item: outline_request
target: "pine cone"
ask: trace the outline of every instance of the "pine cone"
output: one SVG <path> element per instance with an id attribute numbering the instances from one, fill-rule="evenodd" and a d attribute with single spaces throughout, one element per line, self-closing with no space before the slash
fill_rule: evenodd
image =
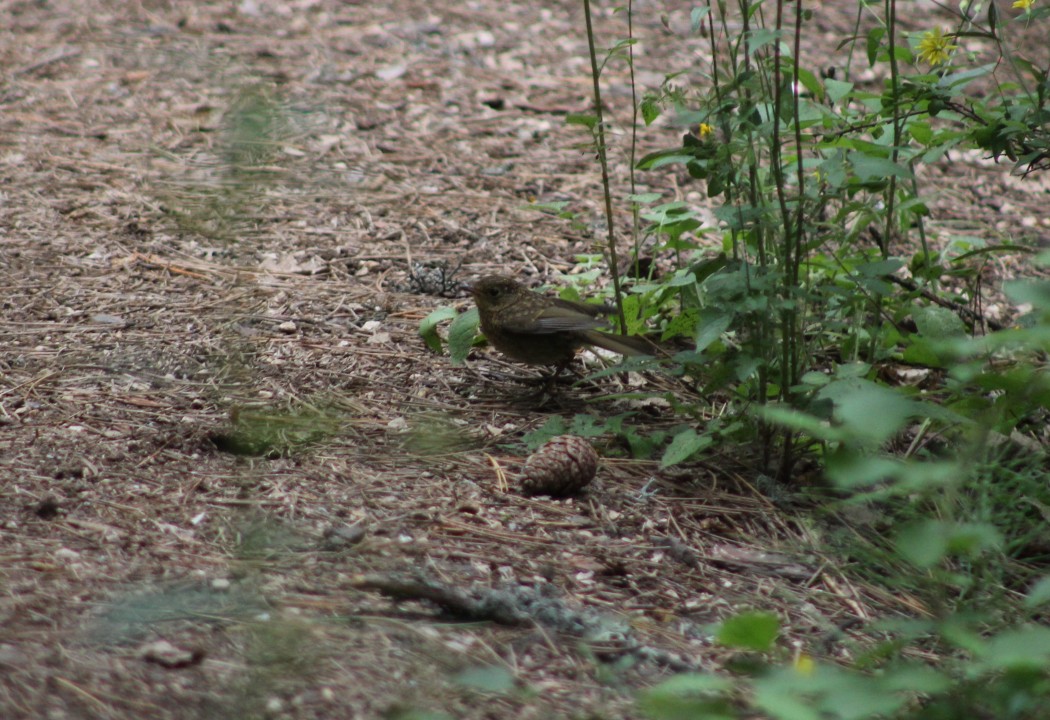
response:
<path id="1" fill-rule="evenodd" d="M 562 497 L 576 494 L 589 484 L 596 474 L 598 457 L 590 443 L 578 436 L 564 435 L 553 438 L 528 457 L 523 467 L 522 488 L 526 494 Z"/>

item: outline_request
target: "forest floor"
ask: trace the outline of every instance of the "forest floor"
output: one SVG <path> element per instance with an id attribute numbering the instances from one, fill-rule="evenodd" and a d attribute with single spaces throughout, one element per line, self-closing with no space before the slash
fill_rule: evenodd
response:
<path id="1" fill-rule="evenodd" d="M 732 654 L 711 641 L 710 625 L 744 609 L 771 610 L 782 620 L 781 652 L 845 660 L 866 643 L 859 625 L 875 616 L 926 612 L 917 599 L 853 581 L 837 559 L 823 554 L 820 527 L 763 476 L 745 448 L 724 448 L 665 472 L 596 437 L 603 459 L 597 479 L 580 498 L 523 497 L 516 480 L 527 451 L 521 439 L 558 416 L 630 414 L 647 431 L 681 424 L 666 406 L 614 397 L 623 391 L 658 388 L 658 378 L 612 376 L 563 390 L 555 403 L 531 404 L 497 353 L 479 347 L 461 367 L 428 350 L 417 333 L 419 322 L 438 306 L 471 306 L 459 283 L 498 270 L 540 285 L 574 269 L 576 255 L 600 252 L 600 174 L 582 130 L 564 119 L 589 108 L 589 64 L 579 3 L 265 1 L 199 2 L 30 1 L 0 2 L 0 433 L 0 717 L 19 718 L 382 717 L 413 709 L 464 718 L 637 717 L 633 694 L 681 669 L 717 670 Z M 963 153 L 930 171 L 932 233 L 1048 245 L 1046 178 L 1021 179 L 978 155 Z M 690 33 L 688 11 L 635 4 L 637 83 L 651 90 L 671 71 L 685 88 L 702 87 L 708 44 Z M 810 22 L 815 46 L 834 65 L 837 42 L 851 33 L 852 3 L 824 3 Z M 517 624 L 463 618 L 485 590 L 510 603 L 548 608 L 547 620 Z M 643 174 L 640 188 L 709 211 L 706 194 L 679 172 Z M 625 68 L 609 65 L 604 95 L 620 128 L 628 121 L 631 95 Z M 674 145 L 682 131 L 663 120 L 641 136 L 642 152 Z M 603 6 L 595 27 L 606 46 L 625 34 L 622 17 Z M 566 201 L 584 222 L 578 226 L 527 208 L 533 202 Z M 617 194 L 624 193 L 625 137 L 612 165 Z M 1017 272 L 1009 259 L 991 259 L 992 285 Z M 984 310 L 1003 319 L 1014 311 L 990 301 Z"/>

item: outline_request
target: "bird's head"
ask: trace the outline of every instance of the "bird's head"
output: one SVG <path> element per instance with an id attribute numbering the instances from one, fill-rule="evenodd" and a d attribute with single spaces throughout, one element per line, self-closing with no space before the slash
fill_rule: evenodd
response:
<path id="1" fill-rule="evenodd" d="M 499 310 L 513 304 L 520 295 L 528 292 L 522 285 L 512 278 L 504 276 L 485 276 L 471 286 L 471 293 L 479 309 L 483 311 L 490 310 Z"/>

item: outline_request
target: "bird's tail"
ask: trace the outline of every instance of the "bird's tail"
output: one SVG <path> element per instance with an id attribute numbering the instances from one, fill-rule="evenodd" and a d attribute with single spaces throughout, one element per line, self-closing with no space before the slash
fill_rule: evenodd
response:
<path id="1" fill-rule="evenodd" d="M 587 330 L 581 332 L 585 342 L 625 356 L 654 356 L 660 354 L 659 347 L 654 343 L 640 336 L 616 335 L 596 330 Z"/>

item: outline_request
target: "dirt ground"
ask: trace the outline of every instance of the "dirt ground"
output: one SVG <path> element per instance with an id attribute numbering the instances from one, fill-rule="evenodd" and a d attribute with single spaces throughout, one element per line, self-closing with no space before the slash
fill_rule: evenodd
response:
<path id="1" fill-rule="evenodd" d="M 739 450 L 710 452 L 703 460 L 665 473 L 597 437 L 603 466 L 588 493 L 570 501 L 521 496 L 515 478 L 527 453 L 521 438 L 559 415 L 633 413 L 651 428 L 680 423 L 663 409 L 608 397 L 623 390 L 617 377 L 565 392 L 554 406 L 530 407 L 495 353 L 478 349 L 464 367 L 428 351 L 416 333 L 419 321 L 439 305 L 470 306 L 456 282 L 507 270 L 538 284 L 574 267 L 574 256 L 593 252 L 600 227 L 598 168 L 566 113 L 587 111 L 590 76 L 578 3 L 394 2 L 135 2 L 0 2 L 0 650 L 0 718 L 380 717 L 414 709 L 463 717 L 635 717 L 632 693 L 684 668 L 719 668 L 728 655 L 712 642 L 709 625 L 744 608 L 774 611 L 783 622 L 782 654 L 850 658 L 856 624 L 880 612 L 922 613 L 914 600 L 854 585 L 819 550 L 819 530 L 785 504 Z M 1047 245 L 1046 180 L 1019 181 L 974 154 L 943 165 L 933 222 L 942 231 Z M 637 3 L 638 83 L 652 89 L 668 70 L 690 71 L 681 82 L 701 82 L 706 42 L 689 36 L 688 8 Z M 466 622 L 418 595 L 433 588 L 502 592 L 554 607 L 561 620 L 535 623 Z M 640 189 L 703 205 L 704 194 L 671 172 L 644 176 Z M 631 102 L 625 70 L 609 66 L 605 98 L 621 122 Z M 852 21 L 848 2 L 812 21 L 832 47 Z M 585 221 L 580 228 L 523 207 L 534 201 L 566 201 Z M 596 27 L 607 45 L 625 34 L 621 17 L 602 6 Z M 665 124 L 643 135 L 643 151 L 673 144 L 680 130 Z M 612 160 L 621 190 L 626 160 L 621 151 Z"/>

